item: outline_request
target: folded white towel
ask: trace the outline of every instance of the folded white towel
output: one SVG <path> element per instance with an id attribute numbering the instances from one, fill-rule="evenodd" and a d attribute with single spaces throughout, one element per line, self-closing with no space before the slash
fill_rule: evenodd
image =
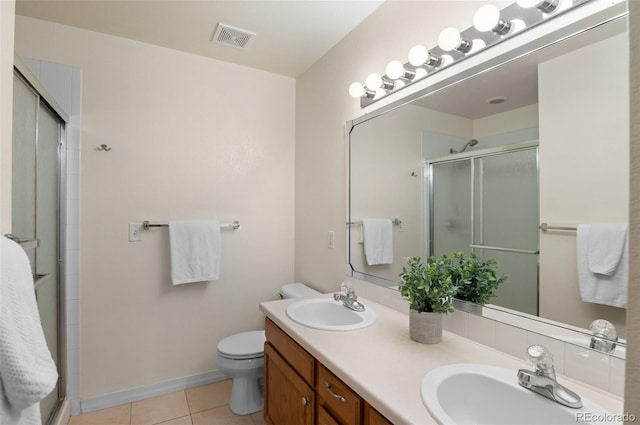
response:
<path id="1" fill-rule="evenodd" d="M 583 301 L 588 302 L 609 305 L 617 307 L 626 308 L 627 304 L 628 276 L 629 263 L 628 252 L 628 233 L 626 236 L 622 255 L 615 271 L 611 276 L 592 272 L 589 267 L 588 249 L 591 236 L 590 225 L 586 224 L 580 224 L 577 230 L 577 267 L 580 295 Z"/>
<path id="2" fill-rule="evenodd" d="M 389 264 L 393 264 L 393 236 L 392 221 L 389 219 L 378 219 L 364 218 L 362 222 L 364 238 L 364 243 L 365 255 L 368 265 Z"/>
<path id="3" fill-rule="evenodd" d="M 589 268 L 590 272 L 611 276 L 614 274 L 623 255 L 628 226 L 626 224 L 612 223 L 592 223 L 589 228 L 588 247 L 588 254 Z"/>
<path id="4" fill-rule="evenodd" d="M 16 243 L 4 237 L 0 237 L 0 309 L 1 313 L 0 330 L 0 425 L 41 425 L 39 402 L 55 388 L 58 376 L 55 364 L 46 343 L 35 298 L 33 278 L 29 261 L 23 249 Z"/>
<path id="5" fill-rule="evenodd" d="M 173 285 L 203 281 L 218 280 L 220 271 L 221 248 L 220 225 L 219 221 L 173 221 L 169 222 L 171 265 L 171 275 Z"/>

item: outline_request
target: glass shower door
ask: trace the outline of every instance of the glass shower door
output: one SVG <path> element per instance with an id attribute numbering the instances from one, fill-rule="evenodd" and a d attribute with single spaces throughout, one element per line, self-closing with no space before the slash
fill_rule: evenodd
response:
<path id="1" fill-rule="evenodd" d="M 508 274 L 510 278 L 501 285 L 491 303 L 500 306 L 538 315 L 538 180 L 537 147 L 501 149 L 478 154 L 470 153 L 465 158 L 436 160 L 430 164 L 430 213 L 431 255 L 449 254 L 455 251 L 472 252 L 483 258 L 491 258 L 500 262 L 499 274 Z"/>
<path id="2" fill-rule="evenodd" d="M 476 158 L 474 185 L 475 198 L 473 215 L 475 219 L 474 236 L 471 246 L 476 254 L 484 258 L 492 258 L 500 262 L 499 274 L 506 274 L 510 276 L 498 289 L 491 303 L 515 310 L 538 315 L 538 182 L 537 149 L 530 149 Z"/>
<path id="3" fill-rule="evenodd" d="M 61 216 L 60 209 L 61 143 L 64 121 L 52 111 L 33 87 L 24 80 L 22 76 L 14 72 L 12 164 L 12 233 L 21 239 L 38 240 L 37 244 L 24 248 L 30 260 L 34 281 L 34 289 L 44 335 L 51 355 L 58 369 L 59 376 L 63 376 L 61 343 L 62 337 L 60 330 L 61 324 Z M 52 420 L 64 396 L 64 389 L 60 378 L 55 388 L 40 404 L 42 423 L 47 424 Z"/>

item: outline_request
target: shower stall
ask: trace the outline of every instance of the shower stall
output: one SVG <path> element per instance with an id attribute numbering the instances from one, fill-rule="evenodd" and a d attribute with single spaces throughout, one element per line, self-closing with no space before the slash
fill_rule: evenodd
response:
<path id="1" fill-rule="evenodd" d="M 456 251 L 473 252 L 480 257 L 494 259 L 500 262 L 499 274 L 506 274 L 510 276 L 499 288 L 491 303 L 531 314 L 538 315 L 538 149 L 537 142 L 522 143 L 488 149 L 465 151 L 466 147 L 475 145 L 479 142 L 473 138 L 461 150 L 451 149 L 452 155 L 427 161 L 426 170 L 428 197 L 429 253 L 436 256 Z"/>
<path id="2" fill-rule="evenodd" d="M 64 190 L 64 148 L 66 116 L 51 105 L 39 90 L 38 84 L 14 67 L 13 104 L 12 183 L 11 237 L 21 244 L 30 260 L 34 281 L 34 290 L 45 339 L 58 370 L 59 379 L 55 388 L 40 404 L 43 425 L 52 422 L 65 396 L 64 369 L 64 335 L 62 331 L 63 318 L 64 266 Z"/>

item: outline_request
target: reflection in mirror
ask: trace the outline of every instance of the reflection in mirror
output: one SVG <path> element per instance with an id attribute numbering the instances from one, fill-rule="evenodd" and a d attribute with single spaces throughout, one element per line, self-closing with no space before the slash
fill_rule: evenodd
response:
<path id="1" fill-rule="evenodd" d="M 376 116 L 359 120 L 350 132 L 350 158 L 349 261 L 355 277 L 387 286 L 396 286 L 406 257 L 447 254 L 453 251 L 474 252 L 481 257 L 497 259 L 501 263 L 500 274 L 508 274 L 486 314 L 537 317 L 586 334 L 587 346 L 591 337 L 590 325 L 596 318 L 611 322 L 622 339 L 625 334 L 625 306 L 582 301 L 579 284 L 577 227 L 581 224 L 608 223 L 628 224 L 628 92 L 628 44 L 625 16 L 548 46 Z M 380 264 L 366 254 L 375 251 L 392 249 L 392 260 Z M 367 236 L 361 223 L 370 219 L 385 224 Z M 545 232 L 539 228 L 544 222 L 550 226 Z"/>

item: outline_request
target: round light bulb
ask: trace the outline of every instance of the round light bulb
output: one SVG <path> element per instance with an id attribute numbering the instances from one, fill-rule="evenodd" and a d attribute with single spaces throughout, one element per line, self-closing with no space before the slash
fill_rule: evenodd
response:
<path id="1" fill-rule="evenodd" d="M 496 27 L 500 21 L 500 13 L 497 7 L 493 5 L 484 5 L 475 13 L 473 21 L 474 26 L 478 31 L 482 32 L 486 32 L 490 31 Z"/>
<path id="2" fill-rule="evenodd" d="M 417 67 L 425 64 L 428 60 L 430 55 L 428 50 L 425 46 L 421 45 L 416 45 L 410 49 L 408 55 L 408 59 L 410 64 Z"/>
<path id="3" fill-rule="evenodd" d="M 361 83 L 357 82 L 355 82 L 350 85 L 349 90 L 349 94 L 354 98 L 358 98 L 362 97 L 365 93 L 366 91 L 364 87 Z"/>
<path id="4" fill-rule="evenodd" d="M 457 49 L 461 45 L 462 39 L 460 34 L 458 30 L 452 27 L 450 27 L 443 30 L 440 34 L 438 40 L 438 46 L 444 51 L 451 51 Z"/>
<path id="5" fill-rule="evenodd" d="M 379 74 L 375 73 L 372 73 L 367 76 L 365 83 L 367 88 L 371 90 L 375 90 L 381 87 L 383 82 L 382 78 Z"/>
<path id="6" fill-rule="evenodd" d="M 416 76 L 415 74 L 414 80 L 417 80 L 423 78 L 427 76 L 427 70 L 423 68 L 417 68 L 416 71 Z"/>
<path id="7" fill-rule="evenodd" d="M 387 65 L 386 70 L 386 74 L 389 78 L 394 80 L 400 78 L 405 75 L 405 69 L 403 63 L 397 60 L 393 60 Z"/>

